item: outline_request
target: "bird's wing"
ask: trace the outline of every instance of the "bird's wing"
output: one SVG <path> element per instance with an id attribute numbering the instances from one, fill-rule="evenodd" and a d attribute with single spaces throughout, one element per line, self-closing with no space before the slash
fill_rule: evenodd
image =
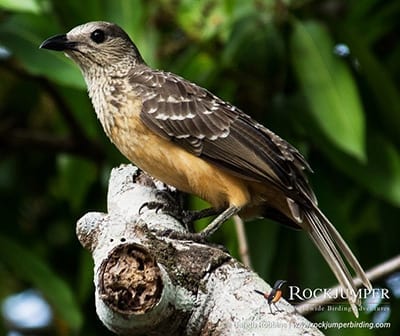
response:
<path id="1" fill-rule="evenodd" d="M 206 90 L 174 74 L 145 68 L 136 71 L 130 75 L 130 83 L 143 100 L 143 107 L 140 117 L 144 124 L 154 132 L 170 140 L 183 147 L 190 152 L 244 179 L 271 183 L 289 195 L 295 200 L 304 202 L 304 196 L 316 204 L 315 197 L 303 173 L 304 169 L 310 169 L 304 158 L 294 147 L 254 120 L 234 106 L 222 100 Z"/>

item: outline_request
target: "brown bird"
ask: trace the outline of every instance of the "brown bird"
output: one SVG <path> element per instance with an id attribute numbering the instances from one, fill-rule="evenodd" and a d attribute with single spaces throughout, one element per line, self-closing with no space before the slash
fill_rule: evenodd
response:
<path id="1" fill-rule="evenodd" d="M 222 223 L 235 214 L 245 218 L 258 216 L 271 218 L 288 225 L 305 230 L 322 254 L 345 291 L 354 312 L 358 316 L 356 288 L 344 259 L 350 265 L 367 288 L 372 287 L 359 263 L 342 237 L 317 206 L 317 200 L 305 177 L 304 170 L 311 170 L 302 155 L 291 145 L 229 103 L 224 101 L 207 90 L 172 73 L 151 69 L 143 60 L 137 48 L 126 33 L 117 25 L 106 22 L 90 22 L 74 28 L 66 34 L 52 37 L 44 41 L 40 47 L 65 52 L 67 56 L 77 63 L 83 73 L 94 108 L 106 134 L 122 153 L 136 165 L 154 177 L 185 192 L 197 195 L 210 203 L 219 214 L 199 236 L 205 238 L 218 229 Z"/>

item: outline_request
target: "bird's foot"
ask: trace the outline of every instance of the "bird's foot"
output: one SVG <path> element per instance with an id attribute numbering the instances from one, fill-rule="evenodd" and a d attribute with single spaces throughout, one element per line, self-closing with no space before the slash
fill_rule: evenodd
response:
<path id="1" fill-rule="evenodd" d="M 270 304 L 270 310 L 271 314 L 276 315 L 274 314 L 278 313 L 284 312 L 284 310 L 279 308 L 275 303 L 271 303 L 273 304 Z M 275 309 L 275 312 L 272 311 L 271 307 L 272 305 Z"/>
<path id="2" fill-rule="evenodd" d="M 194 232 L 193 221 L 193 217 L 190 211 L 181 210 L 179 206 L 172 204 L 159 201 L 150 201 L 152 202 L 147 202 L 142 205 L 139 210 L 139 214 L 141 214 L 143 209 L 146 208 L 153 210 L 158 214 L 161 210 L 161 212 L 174 218 L 180 222 L 184 228 L 188 230 L 190 233 Z M 167 229 L 164 235 L 168 235 Z"/>
<path id="3" fill-rule="evenodd" d="M 210 216 L 217 213 L 218 215 L 209 225 L 200 232 L 194 232 L 194 230 L 187 230 L 190 232 L 171 232 L 169 236 L 171 238 L 177 239 L 190 240 L 198 242 L 204 242 L 228 219 L 237 213 L 241 209 L 234 206 L 232 206 L 221 212 L 216 210 L 212 208 L 206 209 L 200 211 L 194 212 L 190 215 L 188 217 L 191 221 L 205 217 Z"/>
<path id="4" fill-rule="evenodd" d="M 214 248 L 221 250 L 226 253 L 230 253 L 229 252 L 226 247 L 220 244 L 212 243 L 208 242 L 207 239 L 209 237 L 202 232 L 195 233 L 197 232 L 181 232 L 169 230 L 163 230 L 156 233 L 160 236 L 165 237 L 172 239 L 179 240 L 186 240 L 201 244 L 205 244 Z"/>
<path id="5" fill-rule="evenodd" d="M 142 210 L 145 208 L 152 210 L 155 210 L 157 214 L 161 211 L 166 214 L 170 215 L 176 219 L 180 220 L 181 214 L 180 216 L 181 211 L 179 206 L 177 205 L 177 201 L 174 196 L 169 193 L 171 192 L 165 191 L 157 191 L 156 196 L 159 200 L 151 201 L 143 203 L 139 209 L 138 213 L 142 215 Z"/>
<path id="6" fill-rule="evenodd" d="M 189 231 L 189 235 L 193 234 L 192 238 L 194 238 L 190 240 L 199 241 L 203 241 L 207 238 L 206 234 L 195 233 L 193 223 L 197 220 L 207 217 L 215 215 L 219 213 L 219 211 L 213 208 L 209 208 L 200 210 L 182 210 L 180 206 L 179 207 L 176 200 L 169 192 L 160 191 L 156 193 L 159 199 L 164 198 L 164 200 L 156 201 L 152 201 L 142 204 L 139 210 L 139 214 L 141 214 L 143 209 L 146 208 L 153 210 L 155 210 L 157 214 L 161 211 L 166 214 L 171 216 L 181 222 L 185 228 Z"/>

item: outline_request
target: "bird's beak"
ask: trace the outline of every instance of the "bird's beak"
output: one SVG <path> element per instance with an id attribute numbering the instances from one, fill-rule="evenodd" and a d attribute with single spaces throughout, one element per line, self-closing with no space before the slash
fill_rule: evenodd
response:
<path id="1" fill-rule="evenodd" d="M 65 33 L 60 35 L 56 35 L 47 39 L 43 42 L 42 43 L 39 48 L 41 48 L 53 50 L 57 51 L 72 50 L 76 49 L 76 42 L 70 41 L 68 39 Z"/>

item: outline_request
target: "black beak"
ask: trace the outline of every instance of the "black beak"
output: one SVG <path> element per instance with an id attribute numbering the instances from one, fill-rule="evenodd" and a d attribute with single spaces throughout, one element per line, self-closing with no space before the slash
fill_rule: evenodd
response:
<path id="1" fill-rule="evenodd" d="M 43 42 L 42 43 L 39 48 L 43 48 L 58 51 L 71 50 L 75 49 L 76 45 L 76 42 L 68 41 L 67 36 L 64 34 L 60 34 L 62 35 L 57 35 L 49 38 L 47 39 Z"/>

